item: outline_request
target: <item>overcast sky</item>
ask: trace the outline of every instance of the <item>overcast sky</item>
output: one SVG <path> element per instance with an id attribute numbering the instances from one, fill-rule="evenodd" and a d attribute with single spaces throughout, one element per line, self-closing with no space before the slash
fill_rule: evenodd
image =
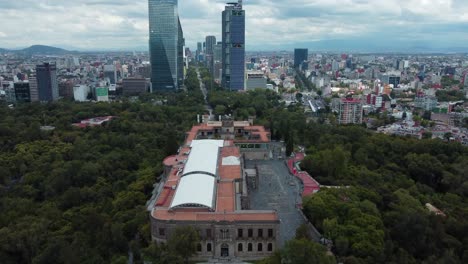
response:
<path id="1" fill-rule="evenodd" d="M 247 16 L 247 49 L 253 50 L 268 49 L 279 49 L 297 46 L 307 47 L 317 41 L 340 40 L 343 46 L 348 40 L 356 45 L 372 45 L 373 42 L 390 47 L 403 45 L 420 46 L 434 45 L 442 47 L 468 47 L 468 0 L 245 0 L 244 6 Z M 14 1 L 0 0 L 0 47 L 9 48 L 25 47 L 35 44 L 51 45 L 65 48 L 88 49 L 143 49 L 147 46 L 148 28 L 147 0 L 18 0 Z M 214 0 L 179 0 L 179 13 L 188 47 L 195 48 L 197 41 L 202 41 L 206 35 L 215 35 L 219 40 L 221 28 L 221 13 L 224 1 Z"/>

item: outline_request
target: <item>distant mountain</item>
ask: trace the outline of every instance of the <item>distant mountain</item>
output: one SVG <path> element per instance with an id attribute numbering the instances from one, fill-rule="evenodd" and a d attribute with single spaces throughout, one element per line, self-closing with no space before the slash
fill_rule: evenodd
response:
<path id="1" fill-rule="evenodd" d="M 20 50 L 14 51 L 18 53 L 23 53 L 33 55 L 33 54 L 46 55 L 60 55 L 64 54 L 75 53 L 75 52 L 65 50 L 65 49 L 42 45 L 34 45 L 30 47 Z"/>
<path id="2" fill-rule="evenodd" d="M 8 51 L 7 49 L 0 48 L 0 53 L 4 53 Z"/>

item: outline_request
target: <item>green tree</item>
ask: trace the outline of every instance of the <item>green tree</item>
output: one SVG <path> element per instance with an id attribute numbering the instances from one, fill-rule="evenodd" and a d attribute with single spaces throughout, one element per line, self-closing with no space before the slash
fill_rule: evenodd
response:
<path id="1" fill-rule="evenodd" d="M 199 233 L 194 227 L 190 226 L 182 226 L 184 227 L 179 227 L 175 229 L 174 233 L 168 241 L 168 248 L 178 256 L 180 256 L 184 259 L 187 264 L 189 259 L 189 258 L 196 254 L 197 250 L 197 246 L 200 241 Z"/>

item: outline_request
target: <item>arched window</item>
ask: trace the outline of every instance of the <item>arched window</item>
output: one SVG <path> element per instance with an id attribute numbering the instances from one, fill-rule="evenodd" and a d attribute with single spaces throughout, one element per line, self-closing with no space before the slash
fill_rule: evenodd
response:
<path id="1" fill-rule="evenodd" d="M 270 253 L 273 249 L 273 247 L 272 243 L 268 243 L 267 249 Z"/>
<path id="2" fill-rule="evenodd" d="M 202 251 L 202 246 L 199 242 L 197 245 L 197 251 L 200 252 Z"/>
<path id="3" fill-rule="evenodd" d="M 238 245 L 238 251 L 241 252 L 243 251 L 243 245 L 244 244 L 240 243 Z"/>
<path id="4" fill-rule="evenodd" d="M 250 253 L 253 249 L 252 243 L 248 243 L 248 250 Z"/>
<path id="5" fill-rule="evenodd" d="M 211 243 L 208 243 L 207 246 L 207 252 L 211 252 L 212 251 L 212 247 Z"/>
<path id="6" fill-rule="evenodd" d="M 263 247 L 262 243 L 258 243 L 258 250 L 256 251 L 261 252 L 262 252 L 263 248 Z"/>

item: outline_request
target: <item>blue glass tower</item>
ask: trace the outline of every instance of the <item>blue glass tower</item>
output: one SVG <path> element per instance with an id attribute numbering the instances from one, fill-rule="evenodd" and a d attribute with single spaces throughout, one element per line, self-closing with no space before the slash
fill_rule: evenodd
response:
<path id="1" fill-rule="evenodd" d="M 222 53 L 222 85 L 225 89 L 237 91 L 245 89 L 245 12 L 242 7 L 242 0 L 239 0 L 238 3 L 228 3 L 222 13 L 222 42 L 223 46 Z"/>
<path id="2" fill-rule="evenodd" d="M 150 59 L 152 70 L 151 76 L 152 90 L 155 91 L 162 90 L 169 91 L 178 89 L 180 81 L 180 67 L 184 67 L 180 63 L 179 55 L 180 47 L 183 43 L 182 31 L 179 20 L 178 11 L 178 0 L 149 0 L 149 34 L 150 38 L 149 43 Z"/>
<path id="3" fill-rule="evenodd" d="M 56 64 L 45 63 L 36 66 L 36 72 L 37 84 L 39 95 L 39 101 L 43 102 L 47 102 L 54 101 L 58 100 L 59 95 L 56 71 Z"/>

